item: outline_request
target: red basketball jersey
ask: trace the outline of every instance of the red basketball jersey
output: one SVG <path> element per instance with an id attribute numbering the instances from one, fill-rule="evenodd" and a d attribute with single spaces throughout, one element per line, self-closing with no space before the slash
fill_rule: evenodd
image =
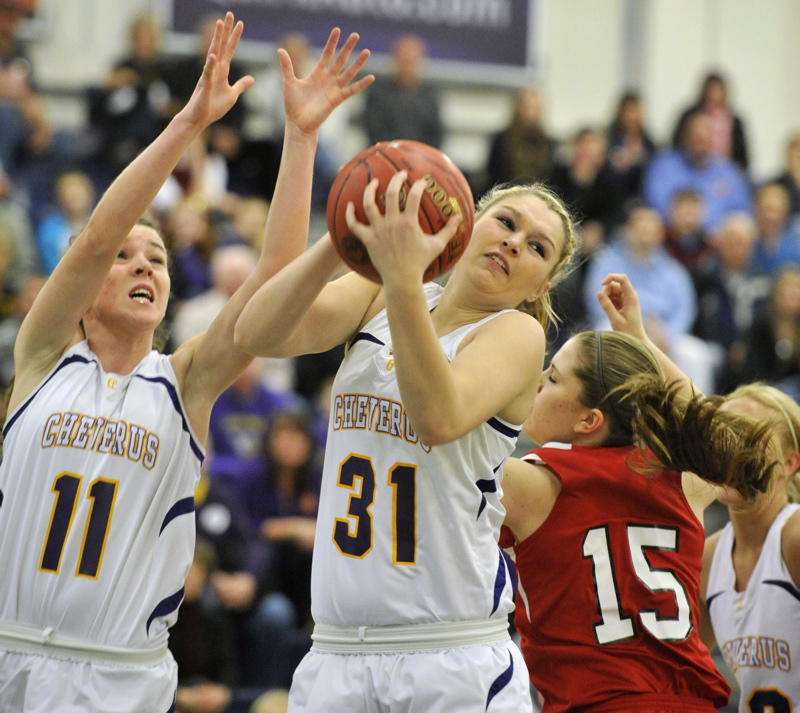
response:
<path id="1" fill-rule="evenodd" d="M 626 458 L 637 451 L 633 447 L 590 448 L 557 445 L 532 450 L 524 459 L 545 462 L 560 478 L 563 486 L 548 519 L 532 536 L 514 546 L 520 583 L 515 619 L 531 680 L 545 698 L 545 712 L 601 710 L 601 703 L 611 704 L 608 710 L 668 709 L 680 706 L 709 711 L 727 704 L 730 688 L 716 668 L 696 629 L 704 529 L 693 513 L 682 491 L 680 474 L 668 471 L 646 476 L 629 469 Z"/>

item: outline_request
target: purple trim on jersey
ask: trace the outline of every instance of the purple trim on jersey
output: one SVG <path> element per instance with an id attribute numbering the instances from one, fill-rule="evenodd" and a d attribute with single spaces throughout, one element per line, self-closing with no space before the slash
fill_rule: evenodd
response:
<path id="1" fill-rule="evenodd" d="M 508 574 L 504 557 L 505 553 L 501 550 L 499 550 L 499 558 L 498 567 L 495 579 L 493 602 L 493 607 L 490 615 L 496 611 L 499 605 L 502 594 L 504 590 Z"/>
<path id="2" fill-rule="evenodd" d="M 514 429 L 502 423 L 495 417 L 491 417 L 487 422 L 487 424 L 502 434 L 510 438 L 514 438 L 515 439 L 519 437 L 521 431 L 518 429 Z"/>
<path id="3" fill-rule="evenodd" d="M 381 346 L 385 346 L 385 343 L 373 335 L 366 332 L 360 332 L 355 335 L 351 341 L 350 345 L 351 347 L 357 342 L 363 340 L 372 342 Z"/>
<path id="4" fill-rule="evenodd" d="M 509 665 L 505 671 L 499 676 L 495 680 L 490 687 L 487 698 L 485 711 L 488 710 L 490 704 L 493 698 L 508 685 L 512 679 L 514 671 L 513 657 L 509 651 Z"/>
<path id="5" fill-rule="evenodd" d="M 476 482 L 476 486 L 482 494 L 481 497 L 481 502 L 476 519 L 477 520 L 480 516 L 488 503 L 484 493 L 493 493 L 497 492 L 497 483 L 495 479 L 482 479 L 477 481 Z"/>
<path id="6" fill-rule="evenodd" d="M 188 425 L 188 422 L 182 410 L 180 401 L 177 391 L 172 383 L 162 377 L 148 377 L 136 374 L 136 377 L 153 383 L 157 383 L 165 387 L 169 395 L 175 409 L 181 418 L 183 430 L 190 436 L 190 446 L 195 455 L 202 464 L 204 457 L 201 449 L 195 442 Z"/>
<path id="7" fill-rule="evenodd" d="M 181 589 L 158 603 L 148 619 L 146 625 L 146 630 L 149 635 L 149 627 L 153 620 L 159 617 L 165 616 L 178 609 L 184 597 L 184 586 Z"/>
<path id="8" fill-rule="evenodd" d="M 191 496 L 180 500 L 173 504 L 168 511 L 165 516 L 160 529 L 158 536 L 172 520 L 179 516 L 193 513 L 195 510 L 194 498 Z"/>
<path id="9" fill-rule="evenodd" d="M 176 709 L 176 699 L 177 693 L 176 693 L 173 699 L 173 701 L 170 707 L 166 712 L 167 713 L 175 713 Z"/>
<path id="10" fill-rule="evenodd" d="M 0 490 L 0 507 L 2 507 L 2 505 L 4 497 L 2 490 Z"/>
<path id="11" fill-rule="evenodd" d="M 22 414 L 36 396 L 57 373 L 63 368 L 74 363 L 82 363 L 84 364 L 97 363 L 97 360 L 90 360 L 80 355 L 72 355 L 59 364 L 50 376 L 34 391 L 20 408 L 16 412 L 11 419 L 7 421 L 3 428 L 3 437 L 7 437 L 9 431 L 15 422 Z"/>
<path id="12" fill-rule="evenodd" d="M 761 583 L 765 584 L 777 586 L 787 591 L 791 595 L 799 601 L 800 601 L 800 590 L 799 590 L 789 582 L 780 580 L 765 580 Z"/>
<path id="13" fill-rule="evenodd" d="M 722 594 L 723 594 L 723 592 L 719 592 L 715 594 L 714 594 L 707 598 L 706 603 L 706 607 L 709 611 L 710 613 L 710 608 L 712 603 L 716 598 Z"/>
<path id="14" fill-rule="evenodd" d="M 518 578 L 516 570 L 516 565 L 508 553 L 500 547 L 500 554 L 504 559 L 509 571 L 512 587 L 513 600 L 516 600 L 516 598 L 518 587 Z"/>

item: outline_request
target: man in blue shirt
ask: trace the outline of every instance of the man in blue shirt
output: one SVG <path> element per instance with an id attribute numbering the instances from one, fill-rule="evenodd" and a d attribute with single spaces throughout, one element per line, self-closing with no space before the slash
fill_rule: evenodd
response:
<path id="1" fill-rule="evenodd" d="M 676 148 L 659 152 L 653 159 L 645 174 L 643 196 L 650 205 L 657 209 L 664 220 L 668 216 L 673 195 L 680 190 L 692 189 L 698 192 L 702 197 L 705 208 L 704 227 L 714 232 L 724 216 L 733 211 L 752 213 L 750 185 L 740 168 L 729 159 L 714 154 L 712 150 L 713 126 L 711 117 L 699 109 L 687 118 L 680 145 Z"/>
<path id="2" fill-rule="evenodd" d="M 713 393 L 715 389 L 716 368 L 721 364 L 722 350 L 694 336 L 691 332 L 697 313 L 697 300 L 695 288 L 688 269 L 669 254 L 664 246 L 664 224 L 657 211 L 645 205 L 638 205 L 631 208 L 628 219 L 619 236 L 603 249 L 594 254 L 588 267 L 584 287 L 584 300 L 591 327 L 595 329 L 608 329 L 608 321 L 596 298 L 603 278 L 610 273 L 625 273 L 638 294 L 642 313 L 648 333 L 659 346 L 696 384 L 703 393 Z"/>

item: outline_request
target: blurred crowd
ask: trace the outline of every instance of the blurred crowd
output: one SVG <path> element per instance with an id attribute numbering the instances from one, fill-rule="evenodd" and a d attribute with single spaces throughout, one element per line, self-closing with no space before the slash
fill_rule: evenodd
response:
<path id="1" fill-rule="evenodd" d="M 467 175 L 476 197 L 496 183 L 544 180 L 566 200 L 580 221 L 582 254 L 570 277 L 557 287 L 554 301 L 563 323 L 550 336 L 553 351 L 577 330 L 604 327 L 595 296 L 602 276 L 624 271 L 638 291 L 651 336 L 706 393 L 724 393 L 742 383 L 763 380 L 800 399 L 800 133 L 785 139 L 785 166 L 763 183 L 752 180 L 746 126 L 732 100 L 728 77 L 709 71 L 692 103 L 676 120 L 672 139 L 660 146 L 651 136 L 641 94 L 626 91 L 606 126 L 585 126 L 570 136 L 555 136 L 546 127 L 544 89 L 530 85 L 517 91 L 509 124 L 490 139 L 485 168 Z M 198 545 L 181 612 L 169 641 L 180 670 L 179 711 L 279 711 L 294 668 L 310 646 L 310 562 L 331 382 L 342 354 L 340 350 L 290 360 L 259 360 L 218 400 L 212 415 L 208 455 L 196 497 Z M 18 328 L 39 289 L 111 180 L 152 140 L 190 95 L 202 67 L 213 23 L 198 27 L 196 54 L 177 56 L 166 53 L 157 21 L 144 14 L 131 23 L 127 50 L 99 85 L 85 89 L 86 124 L 77 130 L 55 130 L 36 83 L 36 73 L 17 31 L 23 18 L 12 0 L 0 0 L 0 387 L 7 389 L 13 377 L 13 347 Z M 172 293 L 162 348 L 169 351 L 203 331 L 252 269 L 271 198 L 281 150 L 283 110 L 279 69 L 270 65 L 242 101 L 189 150 L 152 205 L 152 217 L 161 226 L 171 252 Z M 441 147 L 445 134 L 437 88 L 425 79 L 426 46 L 418 37 L 404 36 L 395 41 L 391 74 L 368 88 L 360 120 L 368 143 L 405 137 Z M 315 209 L 322 214 L 331 180 L 345 160 L 336 141 L 342 119 L 335 114 L 322 132 L 315 173 Z M 298 74 L 312 62 L 312 49 L 301 33 L 283 39 Z M 233 66 L 232 80 L 246 73 L 245 67 Z"/>

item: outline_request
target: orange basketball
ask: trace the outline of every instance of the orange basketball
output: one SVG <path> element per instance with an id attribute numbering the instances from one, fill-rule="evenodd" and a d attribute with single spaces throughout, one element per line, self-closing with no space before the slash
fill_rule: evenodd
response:
<path id="1" fill-rule="evenodd" d="M 434 234 L 441 230 L 454 213 L 461 215 L 462 219 L 459 229 L 439 256 L 433 261 L 425 272 L 423 280 L 427 282 L 449 270 L 461 256 L 470 238 L 474 222 L 474 204 L 471 189 L 463 174 L 450 158 L 440 151 L 424 143 L 406 140 L 378 143 L 359 153 L 339 171 L 330 191 L 327 204 L 327 219 L 328 229 L 337 251 L 348 266 L 363 276 L 380 283 L 382 278 L 372 264 L 365 246 L 348 228 L 345 215 L 347 204 L 353 201 L 357 219 L 363 223 L 368 223 L 363 207 L 363 193 L 368 184 L 376 177 L 379 181 L 376 198 L 379 208 L 385 213 L 385 193 L 392 176 L 403 169 L 408 172 L 403 195 L 407 195 L 413 183 L 424 177 L 426 184 L 419 210 L 420 225 L 427 234 Z"/>

